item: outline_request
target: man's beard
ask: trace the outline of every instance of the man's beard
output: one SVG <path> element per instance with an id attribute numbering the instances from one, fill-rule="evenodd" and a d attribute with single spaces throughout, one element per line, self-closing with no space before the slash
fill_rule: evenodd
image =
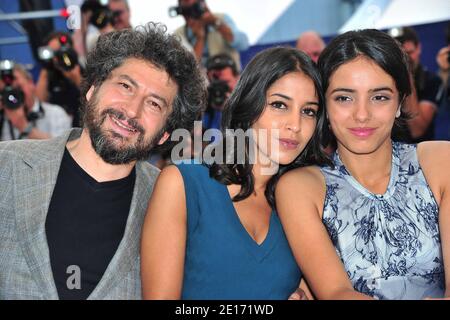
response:
<path id="1" fill-rule="evenodd" d="M 145 129 L 134 119 L 127 118 L 122 112 L 112 108 L 108 108 L 99 113 L 96 93 L 95 90 L 89 102 L 87 102 L 84 117 L 84 126 L 88 129 L 92 146 L 98 155 L 107 163 L 116 165 L 129 163 L 133 161 L 142 160 L 148 160 L 151 149 L 154 147 L 164 134 L 164 128 L 148 139 L 145 139 Z M 133 137 L 127 138 L 111 130 L 106 130 L 101 127 L 109 115 L 120 120 L 126 120 L 129 126 L 136 130 L 138 137 L 134 143 L 130 142 L 127 143 L 128 139 L 133 139 Z"/>

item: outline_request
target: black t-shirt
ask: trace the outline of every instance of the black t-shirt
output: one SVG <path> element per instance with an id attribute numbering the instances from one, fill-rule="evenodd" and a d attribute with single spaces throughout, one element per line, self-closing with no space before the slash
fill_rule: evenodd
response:
<path id="1" fill-rule="evenodd" d="M 79 166 L 66 149 L 63 158 L 51 200 L 45 225 L 50 255 L 51 266 L 56 286 L 60 299 L 86 299 L 98 284 L 117 249 L 123 237 L 131 203 L 135 180 L 135 168 L 128 177 L 117 180 L 105 182 L 98 182 L 90 176 Z"/>

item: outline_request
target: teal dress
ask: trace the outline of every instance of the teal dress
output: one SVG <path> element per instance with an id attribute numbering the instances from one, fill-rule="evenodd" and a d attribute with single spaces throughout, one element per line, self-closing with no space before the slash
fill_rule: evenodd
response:
<path id="1" fill-rule="evenodd" d="M 426 180 L 417 158 L 416 145 L 393 143 L 392 167 L 390 179 L 387 190 L 384 194 L 375 194 L 366 189 L 348 172 L 336 152 L 334 156 L 335 168 L 322 167 L 322 172 L 326 180 L 326 194 L 323 215 L 323 221 L 339 256 L 343 263 L 355 290 L 378 299 L 422 299 L 426 297 L 442 297 L 444 293 L 444 271 L 438 220 L 439 209 L 432 192 Z"/>
<path id="2" fill-rule="evenodd" d="M 296 289 L 300 281 L 301 274 L 289 246 L 276 212 L 272 212 L 268 234 L 263 242 L 259 246 L 250 236 L 240 221 L 232 202 L 227 187 L 209 176 L 209 170 L 205 165 L 189 163 L 176 165 L 183 177 L 186 196 L 187 216 L 187 237 L 182 299 L 277 299 L 286 300 Z"/>

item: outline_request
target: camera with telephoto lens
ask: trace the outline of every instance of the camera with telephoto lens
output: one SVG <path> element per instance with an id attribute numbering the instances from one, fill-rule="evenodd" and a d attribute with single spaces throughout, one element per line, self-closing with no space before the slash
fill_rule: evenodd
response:
<path id="1" fill-rule="evenodd" d="M 213 79 L 210 83 L 208 87 L 208 101 L 209 105 L 217 107 L 222 106 L 225 102 L 226 101 L 228 92 L 230 92 L 230 89 L 228 85 L 225 81 L 217 79 Z"/>
<path id="2" fill-rule="evenodd" d="M 23 91 L 19 88 L 13 87 L 14 75 L 14 62 L 10 60 L 2 60 L 0 63 L 0 76 L 5 86 L 1 92 L 0 91 L 2 105 L 6 108 L 13 110 L 17 109 L 24 104 L 24 95 Z"/>
<path id="3" fill-rule="evenodd" d="M 223 106 L 227 98 L 228 94 L 231 90 L 226 81 L 220 79 L 220 77 L 215 74 L 214 71 L 218 71 L 228 67 L 232 69 L 233 74 L 237 74 L 237 70 L 236 65 L 233 59 L 229 56 L 225 54 L 218 54 L 208 59 L 206 64 L 206 68 L 209 74 L 212 74 L 208 88 L 208 102 L 210 106 L 217 107 Z"/>
<path id="4" fill-rule="evenodd" d="M 55 51 L 49 46 L 38 47 L 38 56 L 41 62 L 45 68 L 50 69 L 54 67 L 54 60 L 56 61 L 56 65 L 61 69 L 65 71 L 69 71 L 73 69 L 78 63 L 78 56 L 76 52 L 72 47 L 68 45 L 68 41 L 67 36 L 63 35 L 58 38 L 61 46 L 59 50 Z"/>
<path id="5" fill-rule="evenodd" d="M 120 10 L 113 11 L 109 9 L 107 0 L 86 0 L 81 7 L 81 13 L 91 12 L 92 14 L 89 22 L 97 28 L 102 29 L 110 23 L 113 27 L 116 23 L 117 19 L 123 12 Z"/>
<path id="6" fill-rule="evenodd" d="M 182 15 L 187 18 L 198 19 L 202 18 L 201 17 L 206 11 L 206 10 L 202 0 L 195 2 L 193 5 L 189 6 L 174 6 L 169 8 L 169 16 L 171 17 L 175 17 L 179 15 Z"/>

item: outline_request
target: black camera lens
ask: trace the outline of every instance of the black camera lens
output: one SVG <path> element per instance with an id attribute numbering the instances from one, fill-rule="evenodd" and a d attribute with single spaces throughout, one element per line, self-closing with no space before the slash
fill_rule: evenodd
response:
<path id="1" fill-rule="evenodd" d="M 91 25 L 92 24 L 99 29 L 102 29 L 108 24 L 114 25 L 114 15 L 112 11 L 111 12 L 107 6 L 106 7 L 102 7 L 98 8 L 94 11 L 93 12 L 90 21 Z"/>
<path id="2" fill-rule="evenodd" d="M 38 48 L 38 57 L 40 62 L 44 68 L 49 69 L 53 68 L 53 61 L 54 53 L 52 49 L 48 46 L 43 46 Z"/>
<path id="3" fill-rule="evenodd" d="M 188 13 L 189 11 L 188 16 L 194 19 L 200 19 L 201 17 L 205 12 L 204 8 L 203 7 L 200 2 L 196 2 L 190 7 Z"/>
<path id="4" fill-rule="evenodd" d="M 72 70 L 78 63 L 78 56 L 75 50 L 67 44 L 67 41 L 64 37 L 64 41 L 59 41 L 61 42 L 61 46 L 59 50 L 54 52 L 50 46 L 45 46 L 38 48 L 38 56 L 40 61 L 44 68 L 51 70 L 55 67 L 54 63 L 55 57 L 57 67 L 66 71 Z"/>
<path id="5" fill-rule="evenodd" d="M 183 15 L 185 18 L 200 19 L 205 12 L 206 11 L 201 1 L 199 1 L 189 6 L 178 6 L 170 7 L 169 10 L 169 16 L 171 17 L 175 17 L 178 15 Z"/>
<path id="6" fill-rule="evenodd" d="M 169 17 L 173 17 L 172 18 L 177 16 L 181 14 L 181 7 L 177 6 L 172 6 L 174 7 L 170 7 L 168 10 Z"/>
<path id="7" fill-rule="evenodd" d="M 1 91 L 2 104 L 5 108 L 13 110 L 17 109 L 24 104 L 24 93 L 18 88 L 14 88 L 11 86 L 6 86 L 2 92 Z"/>
<path id="8" fill-rule="evenodd" d="M 59 67 L 66 71 L 69 71 L 73 69 L 78 63 L 78 57 L 76 52 L 73 48 L 65 46 L 62 46 L 55 54 L 57 61 Z"/>
<path id="9" fill-rule="evenodd" d="M 214 79 L 214 81 L 213 79 L 208 87 L 208 97 L 209 105 L 213 106 L 214 107 L 218 107 L 222 106 L 225 102 L 227 98 L 227 94 L 230 90 L 230 89 L 226 81 L 220 80 Z"/>
<path id="10" fill-rule="evenodd" d="M 14 79 L 14 62 L 10 60 L 2 60 L 0 63 L 0 75 L 1 79 L 5 86 L 3 90 L 0 92 L 2 104 L 5 108 L 12 109 L 16 109 L 23 105 L 24 101 L 24 95 L 23 91 L 19 88 L 15 88 L 13 85 Z"/>

